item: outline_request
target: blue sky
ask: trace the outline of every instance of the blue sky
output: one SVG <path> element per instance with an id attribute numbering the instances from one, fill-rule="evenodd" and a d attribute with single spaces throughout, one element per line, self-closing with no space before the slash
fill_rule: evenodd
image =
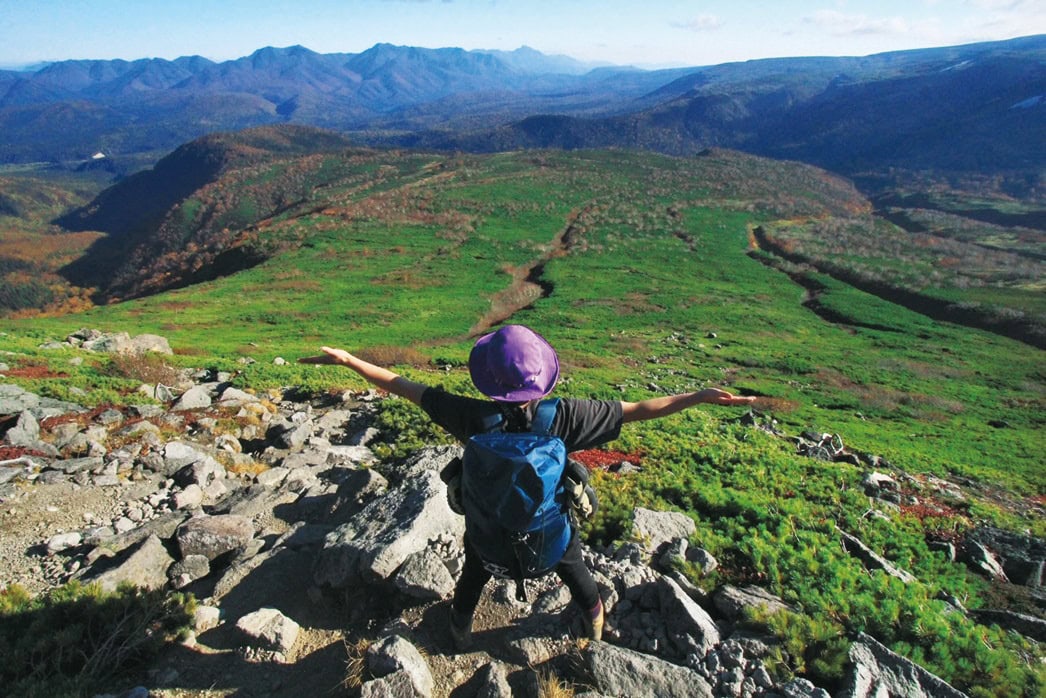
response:
<path id="1" fill-rule="evenodd" d="M 379 42 L 432 48 L 449 47 L 510 50 L 526 45 L 548 54 L 565 54 L 584 61 L 654 67 L 707 65 L 757 58 L 820 55 L 865 55 L 886 51 L 952 45 L 1046 33 L 1046 0 L 729 0 L 299 0 L 295 2 L 267 0 L 0 0 L 0 67 L 74 58 L 127 59 L 197 55 L 220 61 L 244 56 L 261 47 L 301 45 L 322 53 L 358 53 Z"/>

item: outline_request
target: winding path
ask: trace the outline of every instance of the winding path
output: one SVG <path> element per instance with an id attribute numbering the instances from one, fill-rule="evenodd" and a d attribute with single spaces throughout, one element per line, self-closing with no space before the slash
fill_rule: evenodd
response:
<path id="1" fill-rule="evenodd" d="M 543 278 L 545 266 L 550 260 L 567 255 L 574 245 L 580 233 L 577 220 L 594 208 L 591 203 L 570 212 L 566 224 L 552 239 L 548 250 L 543 255 L 527 265 L 515 268 L 512 273 L 512 281 L 508 287 L 491 297 L 491 308 L 470 329 L 467 336 L 473 338 L 485 334 L 498 325 L 506 321 L 519 311 L 531 306 L 540 299 L 549 297 L 553 291 L 553 285 Z"/>

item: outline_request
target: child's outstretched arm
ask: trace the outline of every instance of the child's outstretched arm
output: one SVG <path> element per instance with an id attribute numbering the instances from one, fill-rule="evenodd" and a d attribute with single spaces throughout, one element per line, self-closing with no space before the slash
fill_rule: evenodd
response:
<path id="1" fill-rule="evenodd" d="M 420 405 L 422 395 L 428 386 L 405 378 L 389 370 L 366 361 L 355 356 L 344 350 L 325 346 L 320 348 L 324 353 L 317 356 L 301 358 L 298 363 L 309 364 L 342 365 L 353 370 L 374 386 L 405 398 L 416 404 Z"/>
<path id="2" fill-rule="evenodd" d="M 623 422 L 629 422 L 655 419 L 670 415 L 698 404 L 712 404 L 728 406 L 741 406 L 750 404 L 756 400 L 756 396 L 738 396 L 720 389 L 710 388 L 699 391 L 644 400 L 637 402 L 622 402 Z"/>

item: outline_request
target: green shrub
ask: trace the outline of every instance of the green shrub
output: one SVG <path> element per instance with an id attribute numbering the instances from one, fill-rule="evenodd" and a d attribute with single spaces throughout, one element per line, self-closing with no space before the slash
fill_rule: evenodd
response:
<path id="1" fill-rule="evenodd" d="M 33 598 L 24 588 L 14 585 L 0 593 L 0 657 L 0 681 L 7 695 L 32 696 L 80 695 L 102 686 L 107 680 L 140 664 L 156 654 L 167 641 L 183 638 L 191 626 L 195 603 L 191 596 L 144 590 L 125 585 L 110 594 L 96 586 L 70 583 Z"/>

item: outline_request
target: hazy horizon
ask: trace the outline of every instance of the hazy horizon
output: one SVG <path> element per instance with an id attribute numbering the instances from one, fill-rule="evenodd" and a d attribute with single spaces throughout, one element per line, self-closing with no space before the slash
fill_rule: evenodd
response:
<path id="1" fill-rule="evenodd" d="M 787 0 L 770 5 L 752 0 L 718 1 L 658 0 L 642 4 L 620 0 L 359 0 L 305 0 L 293 4 L 276 1 L 234 0 L 220 3 L 192 0 L 176 3 L 124 0 L 98 0 L 88 3 L 72 0 L 19 2 L 0 0 L 0 68 L 20 69 L 63 60 L 174 58 L 197 55 L 219 62 L 240 58 L 262 48 L 301 45 L 319 53 L 359 53 L 379 43 L 430 48 L 513 51 L 525 45 L 547 55 L 563 55 L 588 64 L 632 65 L 645 68 L 698 66 L 764 58 L 819 56 L 853 56 L 1002 40 L 1046 33 L 1046 4 L 1035 0 L 907 0 L 826 0 L 822 3 Z"/>

